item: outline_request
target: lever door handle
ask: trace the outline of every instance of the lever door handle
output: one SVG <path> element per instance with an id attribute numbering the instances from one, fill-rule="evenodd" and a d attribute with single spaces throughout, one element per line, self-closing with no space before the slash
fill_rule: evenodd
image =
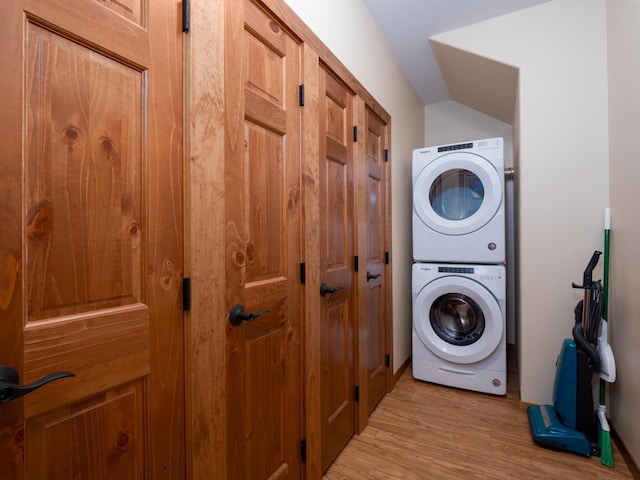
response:
<path id="1" fill-rule="evenodd" d="M 237 326 L 241 325 L 245 321 L 252 321 L 262 315 L 269 312 L 270 310 L 262 309 L 255 313 L 246 312 L 242 305 L 236 304 L 230 311 L 229 318 L 230 322 L 233 326 Z"/>
<path id="2" fill-rule="evenodd" d="M 323 282 L 320 287 L 320 295 L 323 297 L 327 295 L 328 294 L 332 294 L 342 289 L 340 286 L 331 288 L 327 284 Z"/>
<path id="3" fill-rule="evenodd" d="M 13 368 L 6 365 L 0 365 L 0 403 L 9 402 L 25 395 L 55 380 L 67 377 L 75 377 L 75 374 L 67 371 L 57 371 L 44 376 L 40 380 L 28 385 L 19 385 L 19 373 Z"/>
<path id="4" fill-rule="evenodd" d="M 368 270 L 367 273 L 367 277 L 366 275 L 367 282 L 373 279 L 376 279 L 380 277 L 382 275 L 380 274 L 371 274 Z"/>

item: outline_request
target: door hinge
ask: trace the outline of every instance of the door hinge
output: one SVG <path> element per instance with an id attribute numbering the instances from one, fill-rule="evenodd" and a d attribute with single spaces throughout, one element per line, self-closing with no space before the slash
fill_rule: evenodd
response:
<path id="1" fill-rule="evenodd" d="M 359 266 L 358 260 L 358 256 L 354 256 L 354 272 L 358 272 Z"/>
<path id="2" fill-rule="evenodd" d="M 355 402 L 359 402 L 360 398 L 360 393 L 359 386 L 355 386 L 354 398 Z"/>
<path id="3" fill-rule="evenodd" d="M 389 151 L 390 150 L 386 149 L 384 151 L 384 162 L 388 162 L 389 160 Z"/>
<path id="4" fill-rule="evenodd" d="M 182 307 L 184 311 L 189 311 L 191 306 L 191 281 L 189 277 L 184 277 L 182 284 Z"/>
<path id="5" fill-rule="evenodd" d="M 301 284 L 305 284 L 306 280 L 306 265 L 303 261 L 301 264 L 300 262 L 300 282 Z"/>
<path id="6" fill-rule="evenodd" d="M 304 439 L 303 438 L 300 442 L 300 458 L 302 462 L 306 462 L 307 454 L 306 440 Z"/>
<path id="7" fill-rule="evenodd" d="M 299 106 L 304 106 L 305 104 L 305 91 L 304 84 L 301 84 L 299 87 Z"/>
<path id="8" fill-rule="evenodd" d="M 357 125 L 353 127 L 353 141 L 356 142 L 358 141 L 358 129 Z"/>
<path id="9" fill-rule="evenodd" d="M 387 250 L 385 253 L 385 264 L 389 264 L 389 253 Z"/>
<path id="10" fill-rule="evenodd" d="M 182 0 L 182 32 L 187 33 L 189 32 L 190 24 L 190 0 Z"/>
<path id="11" fill-rule="evenodd" d="M 389 354 L 386 354 L 385 359 L 385 363 L 387 368 L 391 367 L 391 359 Z"/>

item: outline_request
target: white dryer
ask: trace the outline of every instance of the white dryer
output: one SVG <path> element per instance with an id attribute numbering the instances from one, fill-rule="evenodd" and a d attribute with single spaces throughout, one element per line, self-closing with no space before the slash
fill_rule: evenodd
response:
<path id="1" fill-rule="evenodd" d="M 493 138 L 452 145 L 433 146 L 414 150 L 412 162 L 413 194 L 413 256 L 415 262 L 443 262 L 500 264 L 505 262 L 505 220 L 504 165 L 503 138 Z"/>
<path id="2" fill-rule="evenodd" d="M 505 329 L 506 305 L 505 269 L 504 265 L 465 265 L 415 263 L 412 272 L 413 322 L 412 346 L 413 376 L 418 379 L 449 386 L 499 395 L 506 395 L 506 340 Z"/>

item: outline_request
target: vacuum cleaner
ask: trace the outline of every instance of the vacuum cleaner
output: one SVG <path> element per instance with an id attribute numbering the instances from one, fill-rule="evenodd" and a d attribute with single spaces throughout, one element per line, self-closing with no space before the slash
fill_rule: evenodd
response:
<path id="1" fill-rule="evenodd" d="M 573 338 L 564 339 L 558 359 L 553 394 L 553 405 L 529 406 L 527 410 L 533 439 L 540 446 L 554 450 L 571 452 L 585 456 L 600 456 L 599 436 L 597 415 L 594 407 L 592 377 L 600 372 L 601 360 L 597 348 L 602 312 L 603 287 L 600 281 L 593 281 L 592 274 L 602 252 L 595 251 L 584 272 L 582 285 L 572 284 L 573 288 L 584 289 L 584 297 L 575 308 L 575 325 L 572 331 Z"/>

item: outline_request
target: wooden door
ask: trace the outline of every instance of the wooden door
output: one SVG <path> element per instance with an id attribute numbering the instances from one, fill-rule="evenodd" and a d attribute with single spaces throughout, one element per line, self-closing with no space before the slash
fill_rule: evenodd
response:
<path id="1" fill-rule="evenodd" d="M 353 125 L 353 94 L 330 73 L 320 67 L 320 101 L 319 110 L 320 132 L 320 224 L 319 228 L 320 256 L 320 281 L 330 289 L 323 297 L 320 314 L 322 451 L 322 471 L 326 470 L 355 432 L 355 410 L 354 321 L 355 317 L 353 279 L 354 246 L 353 203 L 354 188 L 353 177 Z"/>
<path id="2" fill-rule="evenodd" d="M 227 389 L 227 479 L 301 479 L 300 443 L 302 438 L 301 296 L 300 287 L 301 238 L 300 135 L 301 111 L 298 100 L 301 66 L 301 47 L 285 28 L 251 1 L 246 0 L 243 7 L 227 11 L 226 104 L 225 209 L 226 302 L 229 309 L 240 304 L 248 316 L 235 327 L 227 317 L 226 367 Z"/>
<path id="3" fill-rule="evenodd" d="M 4 479 L 179 479 L 185 476 L 183 317 L 180 293 L 183 267 L 181 30 L 175 1 L 16 0 L 3 4 L 0 83 L 3 99 L 0 122 L 3 133 L 0 194 L 0 364 L 12 366 L 20 373 L 20 383 L 31 383 L 53 371 L 68 370 L 76 377 L 60 379 L 16 400 L 0 404 L 0 475 Z"/>
<path id="4" fill-rule="evenodd" d="M 386 197 L 385 160 L 387 140 L 387 126 L 367 107 L 365 118 L 366 126 L 365 138 L 366 160 L 366 261 L 366 314 L 360 318 L 366 322 L 367 341 L 365 365 L 366 365 L 367 403 L 366 407 L 369 414 L 373 411 L 386 392 L 386 357 L 387 353 L 386 308 L 386 274 L 385 270 L 386 252 L 385 230 L 386 222 Z"/>

